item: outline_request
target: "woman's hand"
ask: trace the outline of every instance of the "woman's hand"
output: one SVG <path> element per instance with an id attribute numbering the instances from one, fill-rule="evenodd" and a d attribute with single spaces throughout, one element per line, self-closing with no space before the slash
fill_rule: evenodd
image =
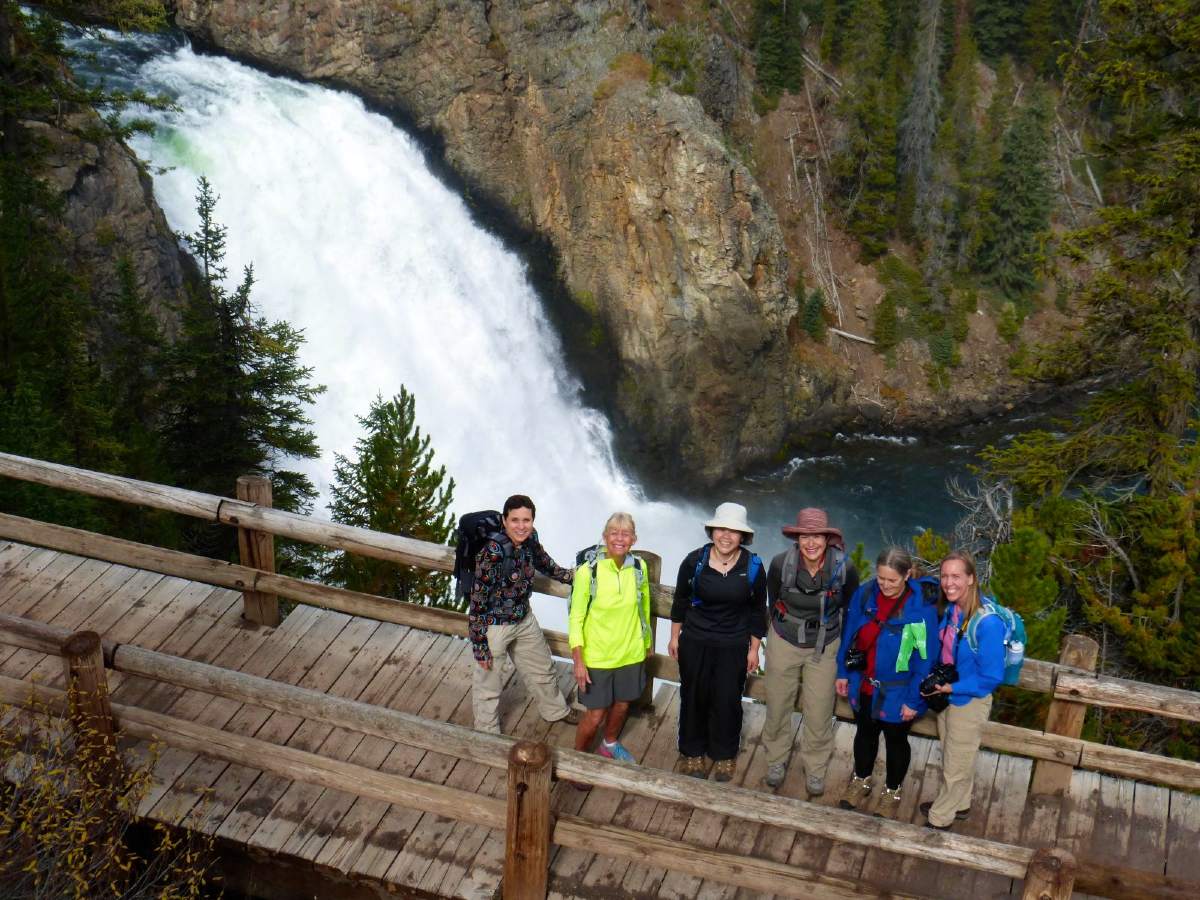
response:
<path id="1" fill-rule="evenodd" d="M 848 679 L 843 678 L 835 679 L 835 688 L 837 695 L 843 698 L 848 698 Z"/>
<path id="2" fill-rule="evenodd" d="M 917 717 L 917 712 L 906 705 L 902 705 L 901 710 L 901 717 L 903 721 L 910 721 Z"/>
<path id="3" fill-rule="evenodd" d="M 590 675 L 586 666 L 580 658 L 574 659 L 574 676 L 579 692 L 584 693 L 587 689 L 587 685 L 591 684 L 591 680 Z"/>
<path id="4" fill-rule="evenodd" d="M 937 686 L 936 692 L 948 694 L 952 693 L 952 683 L 944 683 Z"/>
<path id="5" fill-rule="evenodd" d="M 678 634 L 673 633 L 668 644 L 668 654 L 673 659 L 678 660 L 678 651 L 679 641 Z"/>
<path id="6" fill-rule="evenodd" d="M 760 656 L 758 644 L 752 644 L 748 652 L 747 659 L 747 674 L 753 674 L 758 670 L 760 663 Z"/>

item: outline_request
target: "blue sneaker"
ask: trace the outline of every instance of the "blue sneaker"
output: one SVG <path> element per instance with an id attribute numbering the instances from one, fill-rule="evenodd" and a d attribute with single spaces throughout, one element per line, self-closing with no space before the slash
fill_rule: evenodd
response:
<path id="1" fill-rule="evenodd" d="M 610 747 L 602 741 L 597 748 L 596 753 L 600 756 L 622 762 L 635 763 L 636 761 L 633 755 L 619 742 Z"/>

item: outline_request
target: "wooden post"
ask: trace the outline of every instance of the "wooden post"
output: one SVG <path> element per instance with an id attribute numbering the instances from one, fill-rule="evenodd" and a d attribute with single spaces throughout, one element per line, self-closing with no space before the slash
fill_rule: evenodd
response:
<path id="1" fill-rule="evenodd" d="M 506 840 L 502 900 L 544 900 L 547 893 L 551 836 L 554 826 L 550 810 L 551 768 L 551 750 L 543 743 L 522 741 L 513 746 L 508 757 L 508 778 Z"/>
<path id="2" fill-rule="evenodd" d="M 1047 715 L 1044 732 L 1074 738 L 1080 738 L 1088 706 L 1083 703 L 1055 699 L 1051 702 Z M 1073 764 L 1039 759 L 1035 765 L 1030 791 L 1031 795 L 1063 796 L 1069 786 L 1074 768 Z M 1063 665 L 1094 672 L 1099 654 L 1099 647 L 1096 641 L 1083 635 L 1071 634 L 1064 639 L 1059 661 Z"/>
<path id="3" fill-rule="evenodd" d="M 662 556 L 653 552 L 639 550 L 635 552 L 646 561 L 649 581 L 652 586 L 661 582 Z M 654 683 L 653 677 L 648 675 L 643 693 L 633 708 L 648 713 L 653 712 Z M 651 631 L 651 646 L 656 650 L 658 617 L 653 613 L 653 603 L 649 624 Z"/>
<path id="4" fill-rule="evenodd" d="M 97 772 L 116 775 L 115 766 L 119 764 L 116 753 L 115 726 L 109 698 L 101 638 L 95 631 L 81 631 L 73 634 L 62 643 L 61 652 L 63 657 L 67 684 L 69 717 L 75 733 L 77 746 L 81 756 L 95 762 Z"/>
<path id="5" fill-rule="evenodd" d="M 1031 861 L 1025 878 L 1022 900 L 1068 900 L 1072 895 L 1076 874 L 1077 865 L 1074 855 L 1068 851 L 1056 848 L 1044 848 L 1037 851 Z"/>
<path id="6" fill-rule="evenodd" d="M 240 560 L 242 565 L 273 574 L 275 570 L 275 562 L 273 537 L 270 533 L 238 527 L 238 540 Z M 280 624 L 278 596 L 251 590 L 243 592 L 243 618 L 262 625 L 275 626 Z M 272 487 L 268 478 L 262 476 L 244 475 L 237 478 L 236 493 L 237 499 L 268 508 L 272 506 Z"/>

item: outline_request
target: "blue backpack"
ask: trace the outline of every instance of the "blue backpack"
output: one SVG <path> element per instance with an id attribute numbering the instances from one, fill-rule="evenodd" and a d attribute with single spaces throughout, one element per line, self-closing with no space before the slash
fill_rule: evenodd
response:
<path id="1" fill-rule="evenodd" d="M 708 562 L 712 544 L 706 544 L 702 549 L 694 570 L 692 582 L 692 594 L 691 606 L 696 607 L 702 606 L 702 602 L 696 593 L 695 588 L 699 578 Z M 748 583 L 752 590 L 756 578 L 763 569 L 762 559 L 757 555 L 751 552 L 748 566 L 747 577 Z"/>
<path id="2" fill-rule="evenodd" d="M 1014 611 L 991 598 L 983 597 L 980 612 L 972 618 L 967 627 L 965 636 L 972 651 L 977 653 L 978 647 L 976 634 L 980 622 L 987 617 L 993 615 L 999 616 L 1004 625 L 1005 668 L 1002 685 L 1017 685 L 1025 656 L 1026 629 L 1022 617 Z"/>

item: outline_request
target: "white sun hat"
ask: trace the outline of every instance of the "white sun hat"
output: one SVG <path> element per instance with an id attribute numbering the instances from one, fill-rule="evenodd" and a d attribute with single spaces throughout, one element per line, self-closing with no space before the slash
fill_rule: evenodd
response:
<path id="1" fill-rule="evenodd" d="M 712 518 L 703 524 L 706 531 L 711 540 L 712 529 L 718 527 L 741 532 L 744 536 L 742 542 L 744 546 L 752 543 L 754 532 L 748 521 L 746 508 L 741 504 L 730 502 L 726 502 L 718 505 Z"/>

